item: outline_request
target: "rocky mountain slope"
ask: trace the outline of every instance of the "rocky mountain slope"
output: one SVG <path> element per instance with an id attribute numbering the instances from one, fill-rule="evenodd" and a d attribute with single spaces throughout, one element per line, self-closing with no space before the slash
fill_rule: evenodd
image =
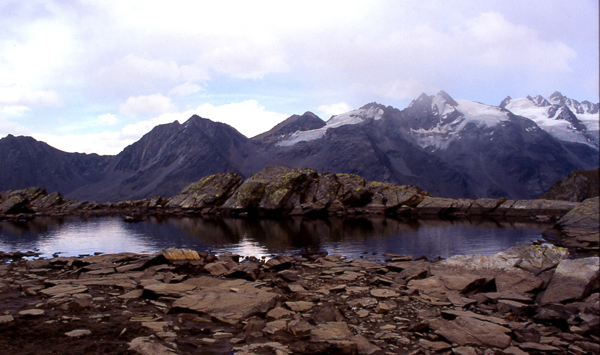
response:
<path id="1" fill-rule="evenodd" d="M 549 190 L 539 197 L 542 199 L 561 200 L 567 201 L 581 202 L 589 198 L 600 196 L 600 168 L 596 167 L 595 169 L 589 170 L 582 170 L 574 171 L 551 186 Z"/>
<path id="2" fill-rule="evenodd" d="M 39 142 L 30 137 L 8 135 L 0 140 L 0 191 L 37 186 L 42 186 L 51 191 L 59 191 L 65 195 L 80 187 L 104 180 L 105 176 L 104 170 L 113 159 L 113 157 L 94 154 L 66 153 L 54 148 L 43 142 Z"/>
<path id="3" fill-rule="evenodd" d="M 505 100 L 501 106 L 491 106 L 464 100 L 455 100 L 444 91 L 432 96 L 423 94 L 403 110 L 372 103 L 359 109 L 335 116 L 325 122 L 310 112 L 292 116 L 269 131 L 250 139 L 244 136 L 228 125 L 193 116 L 182 124 L 178 122 L 158 126 L 116 156 L 105 156 L 63 153 L 31 138 L 10 136 L 0 139 L 1 191 L 36 186 L 58 191 L 71 199 L 103 202 L 145 198 L 158 195 L 170 198 L 190 183 L 215 173 L 232 172 L 246 178 L 270 165 L 280 165 L 292 168 L 309 167 L 321 172 L 358 174 L 369 180 L 414 185 L 437 196 L 457 198 L 503 197 L 515 199 L 535 198 L 543 193 L 556 181 L 574 170 L 589 169 L 599 166 L 597 135 L 590 117 L 598 117 L 598 104 L 582 103 L 554 94 L 546 102 L 540 98 L 530 99 Z M 515 104 L 524 100 L 537 109 L 543 108 L 548 116 L 524 117 L 525 112 Z M 556 134 L 558 126 L 565 128 L 570 134 Z M 551 125 L 552 119 L 560 124 Z"/>

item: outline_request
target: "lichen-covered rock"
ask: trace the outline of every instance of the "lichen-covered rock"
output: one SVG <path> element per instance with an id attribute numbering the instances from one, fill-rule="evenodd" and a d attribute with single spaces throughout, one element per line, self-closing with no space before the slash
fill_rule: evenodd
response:
<path id="1" fill-rule="evenodd" d="M 588 199 L 575 208 L 571 210 L 560 219 L 557 222 L 552 229 L 544 231 L 544 237 L 551 239 L 555 239 L 565 246 L 598 251 L 600 236 L 600 198 L 597 197 Z"/>
<path id="2" fill-rule="evenodd" d="M 301 197 L 309 186 L 309 181 L 318 175 L 314 169 L 293 169 L 280 166 L 271 166 L 252 176 L 243 182 L 234 194 L 224 203 L 223 207 L 229 209 L 236 209 L 240 210 L 253 208 L 266 210 L 291 209 L 301 204 Z"/>
<path id="3" fill-rule="evenodd" d="M 200 208 L 217 206 L 222 204 L 230 197 L 233 192 L 242 182 L 242 178 L 236 174 L 232 173 L 222 173 L 209 176 L 189 185 L 177 195 L 172 198 L 167 204 L 167 207 Z"/>
<path id="4" fill-rule="evenodd" d="M 29 213 L 54 206 L 63 202 L 62 196 L 56 192 L 50 195 L 47 194 L 46 190 L 40 187 L 31 187 L 26 189 L 0 192 L 0 214 L 6 214 Z"/>
<path id="5" fill-rule="evenodd" d="M 371 198 L 366 207 L 375 209 L 390 210 L 396 209 L 402 206 L 414 207 L 421 203 L 425 197 L 430 195 L 426 192 L 422 191 L 416 187 L 408 185 L 403 185 L 399 186 L 394 184 L 375 182 L 368 182 L 365 187 L 371 192 Z"/>
<path id="6" fill-rule="evenodd" d="M 350 206 L 363 206 L 368 203 L 372 194 L 365 186 L 368 181 L 357 175 L 343 173 L 345 174 L 336 174 L 337 179 L 341 186 L 338 192 L 337 199 L 345 205 Z"/>

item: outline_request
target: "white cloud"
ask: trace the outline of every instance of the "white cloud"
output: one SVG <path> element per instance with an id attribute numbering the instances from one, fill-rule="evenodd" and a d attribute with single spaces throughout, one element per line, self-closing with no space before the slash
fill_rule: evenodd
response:
<path id="1" fill-rule="evenodd" d="M 255 100 L 245 100 L 247 101 L 238 102 L 216 106 L 207 103 L 198 107 L 195 111 L 201 117 L 210 119 L 214 121 L 225 123 L 235 128 L 241 133 L 248 137 L 252 137 L 269 130 L 274 126 L 287 118 L 289 114 L 268 111 Z"/>
<path id="2" fill-rule="evenodd" d="M 9 134 L 18 135 L 25 135 L 29 134 L 29 129 L 19 124 L 20 123 L 13 122 L 6 118 L 0 115 L 0 138 L 5 136 Z"/>
<path id="3" fill-rule="evenodd" d="M 337 103 L 329 105 L 320 105 L 317 109 L 320 115 L 327 118 L 331 116 L 351 111 L 352 109 L 348 104 L 344 102 L 339 102 L 341 103 Z"/>
<path id="4" fill-rule="evenodd" d="M 107 114 L 102 114 L 98 116 L 98 121 L 101 123 L 109 125 L 114 125 L 118 123 L 118 118 L 114 115 L 109 113 Z"/>
<path id="5" fill-rule="evenodd" d="M 145 96 L 129 97 L 120 107 L 119 112 L 131 117 L 135 117 L 140 114 L 145 114 L 156 115 L 164 113 L 168 113 L 177 112 L 177 108 L 175 104 L 172 103 L 171 98 L 163 96 L 162 94 L 154 94 Z"/>
<path id="6" fill-rule="evenodd" d="M 126 139 L 118 132 L 101 132 L 103 133 L 83 134 L 70 134 L 58 135 L 43 133 L 34 133 L 30 135 L 37 140 L 42 141 L 57 149 L 67 152 L 88 153 L 96 153 L 102 155 L 116 155 L 126 146 L 136 141 L 132 139 Z"/>
<path id="7" fill-rule="evenodd" d="M 271 104 L 278 96 L 277 110 L 283 112 L 302 112 L 316 103 L 347 103 L 355 108 L 373 100 L 400 107 L 423 92 L 434 93 L 442 89 L 457 97 L 497 104 L 503 97 L 560 90 L 579 100 L 596 100 L 598 93 L 598 38 L 597 5 L 588 0 L 572 0 L 567 8 L 561 2 L 501 0 L 478 2 L 424 0 L 386 1 L 312 1 L 296 2 L 260 1 L 190 2 L 121 1 L 117 0 L 68 2 L 49 0 L 23 2 L 8 0 L 0 8 L 0 115 L 23 118 L 33 131 L 39 120 L 64 118 L 66 124 L 76 127 L 84 115 L 110 125 L 117 116 L 100 116 L 107 112 L 117 112 L 132 117 L 145 118 L 181 114 L 185 121 L 188 110 L 180 114 L 178 108 L 199 106 L 198 97 L 219 99 L 211 104 L 201 105 L 207 118 L 219 117 L 248 136 L 264 132 L 286 115 L 268 111 L 250 98 Z M 141 124 L 130 128 L 137 134 L 143 134 L 153 127 Z M 325 105 L 320 112 L 338 112 L 333 105 Z M 37 107 L 53 107 L 41 115 Z M 121 122 L 117 122 L 110 128 L 119 130 Z M 250 116 L 257 121 L 248 124 Z"/>
<path id="8" fill-rule="evenodd" d="M 0 106 L 0 112 L 8 116 L 21 116 L 23 115 L 27 112 L 31 110 L 29 107 L 23 106 Z"/>
<path id="9" fill-rule="evenodd" d="M 36 90 L 15 85 L 13 86 L 0 87 L 0 104 L 8 106 L 42 106 L 59 107 L 64 105 L 58 93 L 51 90 Z"/>
<path id="10" fill-rule="evenodd" d="M 187 82 L 184 83 L 173 88 L 169 91 L 168 95 L 171 96 L 184 96 L 188 95 L 204 90 L 201 86 Z"/>

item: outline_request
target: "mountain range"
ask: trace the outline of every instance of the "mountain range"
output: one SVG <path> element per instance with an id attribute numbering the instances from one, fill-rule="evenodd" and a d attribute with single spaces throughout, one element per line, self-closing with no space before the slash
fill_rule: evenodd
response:
<path id="1" fill-rule="evenodd" d="M 323 120 L 311 112 L 291 116 L 268 131 L 252 138 L 246 137 L 230 126 L 194 115 L 183 123 L 176 122 L 157 126 L 116 156 L 63 152 L 30 137 L 8 135 L 0 140 L 0 191 L 39 186 L 77 200 L 108 202 L 139 199 L 155 196 L 171 197 L 188 185 L 207 175 L 223 172 L 234 172 L 246 178 L 270 165 L 313 168 L 321 172 L 358 174 L 368 180 L 414 185 L 437 196 L 457 198 L 503 197 L 517 199 L 536 198 L 546 191 L 552 184 L 572 171 L 593 168 L 599 165 L 598 104 L 570 99 L 557 92 L 546 99 L 540 96 L 515 99 L 507 97 L 497 107 L 467 100 L 456 100 L 443 91 L 435 95 L 422 94 L 403 110 L 371 102 L 358 109 Z"/>

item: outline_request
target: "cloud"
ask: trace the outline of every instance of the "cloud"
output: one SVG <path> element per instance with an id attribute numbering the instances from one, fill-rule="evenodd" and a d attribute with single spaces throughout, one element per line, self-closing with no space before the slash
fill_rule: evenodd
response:
<path id="1" fill-rule="evenodd" d="M 100 2 L 43 0 L 26 3 L 9 0 L 0 5 L 0 115 L 19 118 L 32 131 L 45 125 L 44 121 L 64 119 L 65 125 L 79 128 L 83 117 L 105 124 L 114 123 L 117 116 L 101 116 L 111 111 L 148 122 L 163 115 L 180 115 L 184 120 L 197 111 L 179 112 L 179 108 L 203 108 L 207 118 L 219 117 L 248 136 L 263 132 L 286 117 L 278 112 L 301 112 L 324 103 L 318 111 L 325 115 L 338 111 L 332 103 L 344 103 L 354 108 L 376 101 L 402 108 L 422 92 L 433 94 L 442 88 L 455 97 L 496 104 L 504 97 L 559 90 L 579 100 L 596 100 L 598 93 L 598 46 L 597 5 L 588 0 L 573 0 L 567 8 L 561 2 L 501 0 L 467 3 L 462 0 L 408 0 L 397 3 L 386 1 L 314 1 L 296 2 L 256 1 L 197 2 L 177 1 L 168 4 L 161 2 L 105 0 Z M 145 123 L 131 128 L 131 136 L 145 133 L 152 128 Z M 124 128 L 119 120 L 109 128 L 116 130 Z M 99 126 L 93 125 L 84 132 L 92 134 Z"/>
<path id="2" fill-rule="evenodd" d="M 131 139 L 126 139 L 118 132 L 101 132 L 103 133 L 83 134 L 70 134 L 58 135 L 43 133 L 34 133 L 30 135 L 37 140 L 42 141 L 57 149 L 67 152 L 88 153 L 96 153 L 102 155 L 116 155 L 127 145 L 136 142 Z"/>
<path id="3" fill-rule="evenodd" d="M 41 106 L 60 107 L 64 105 L 58 93 L 51 90 L 36 90 L 14 85 L 16 86 L 0 87 L 0 104 L 8 106 Z"/>
<path id="4" fill-rule="evenodd" d="M 120 106 L 119 111 L 120 113 L 131 117 L 135 117 L 140 114 L 156 115 L 166 113 L 177 112 L 177 108 L 175 104 L 172 103 L 171 98 L 163 96 L 162 94 L 153 94 L 144 96 L 130 97 Z"/>
<path id="5" fill-rule="evenodd" d="M 195 112 L 202 117 L 210 119 L 214 121 L 225 123 L 235 128 L 241 133 L 248 137 L 252 137 L 269 130 L 274 126 L 289 117 L 289 114 L 268 111 L 255 100 L 245 100 L 247 101 L 237 102 L 217 106 L 207 103 L 198 107 Z"/>
<path id="6" fill-rule="evenodd" d="M 98 116 L 98 121 L 103 124 L 112 125 L 114 125 L 118 123 L 118 120 L 116 116 L 112 114 L 108 113 L 109 114 L 102 114 Z"/>
<path id="7" fill-rule="evenodd" d="M 26 135 L 30 133 L 28 128 L 21 125 L 19 123 L 13 122 L 6 118 L 0 115 L 0 138 L 5 136 L 9 134 L 18 135 Z"/>
<path id="8" fill-rule="evenodd" d="M 325 116 L 323 117 L 328 117 L 351 111 L 352 109 L 348 104 L 344 102 L 339 102 L 341 103 L 337 103 L 329 105 L 320 105 L 317 109 L 320 115 Z"/>
<path id="9" fill-rule="evenodd" d="M 198 92 L 204 90 L 201 86 L 187 82 L 184 83 L 173 88 L 169 91 L 168 95 L 171 96 L 184 96 Z"/>

